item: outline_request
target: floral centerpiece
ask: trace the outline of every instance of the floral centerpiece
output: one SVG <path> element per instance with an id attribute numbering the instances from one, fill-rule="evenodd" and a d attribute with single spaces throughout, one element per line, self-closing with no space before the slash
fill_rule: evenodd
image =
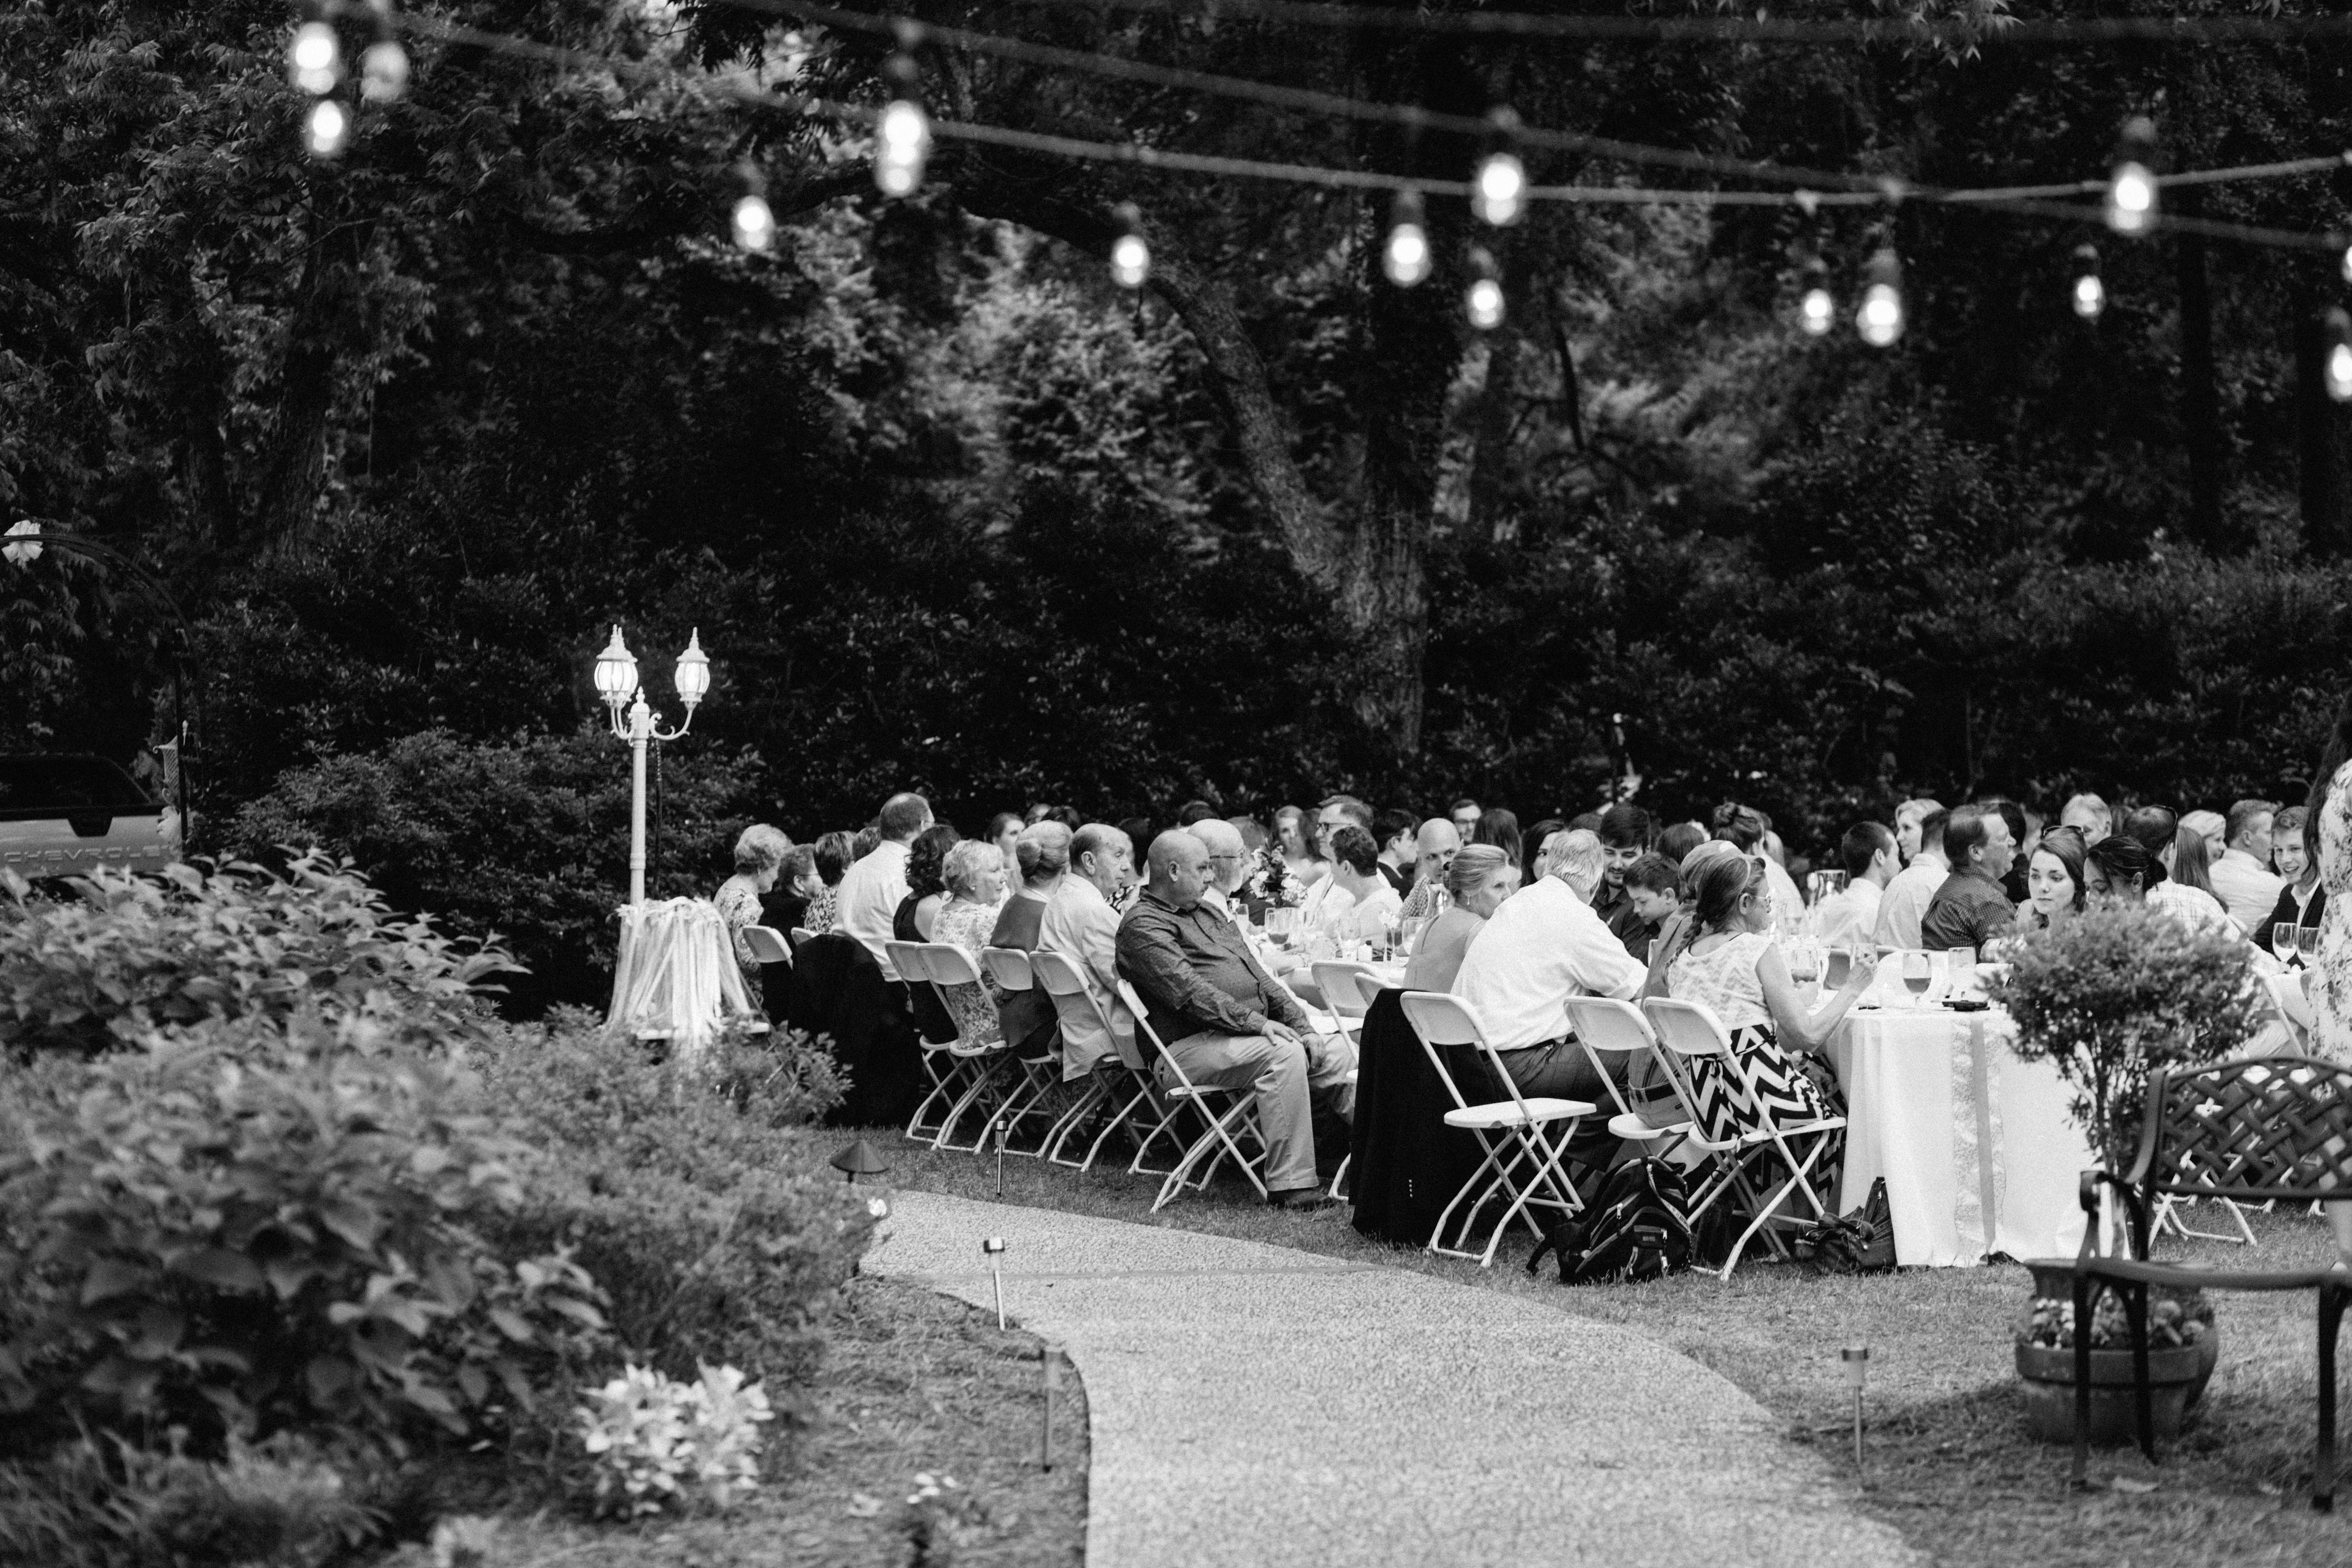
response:
<path id="1" fill-rule="evenodd" d="M 2157 1067 L 2223 1059 L 2243 1045 L 2257 1028 L 2262 997 L 2251 973 L 2252 949 L 2228 931 L 2194 928 L 2160 909 L 2124 905 L 2097 908 L 2015 940 L 2004 954 L 2009 969 L 1990 989 L 1992 999 L 2007 1009 L 2016 1027 L 2016 1053 L 2026 1060 L 2049 1060 L 2074 1095 L 2069 1110 L 2110 1172 L 2127 1173 L 2137 1147 L 2148 1076 Z"/>
<path id="2" fill-rule="evenodd" d="M 1297 876 L 1291 872 L 1276 844 L 1269 843 L 1257 851 L 1255 868 L 1246 879 L 1244 890 L 1249 899 L 1268 908 L 1291 908 L 1302 905 L 1307 889 Z"/>

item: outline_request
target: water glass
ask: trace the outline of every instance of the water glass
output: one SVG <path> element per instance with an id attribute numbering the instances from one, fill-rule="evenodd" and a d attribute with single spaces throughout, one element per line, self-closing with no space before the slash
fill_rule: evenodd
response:
<path id="1" fill-rule="evenodd" d="M 2295 948 L 2305 968 L 2314 967 L 2318 954 L 2320 928 L 2315 925 L 2298 926 L 2295 935 Z"/>
<path id="2" fill-rule="evenodd" d="M 1273 906 L 1266 910 L 1266 929 L 1269 935 L 1281 944 L 1287 945 L 1297 928 L 1299 911 L 1295 907 Z"/>

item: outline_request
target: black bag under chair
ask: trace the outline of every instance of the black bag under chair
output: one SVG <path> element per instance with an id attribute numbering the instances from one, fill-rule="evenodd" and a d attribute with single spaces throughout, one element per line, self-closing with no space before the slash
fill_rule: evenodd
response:
<path id="1" fill-rule="evenodd" d="M 1645 1157 L 1619 1165 L 1608 1172 L 1590 1206 L 1580 1215 L 1550 1226 L 1525 1265 L 1532 1276 L 1547 1251 L 1556 1255 L 1560 1283 L 1575 1285 L 1642 1281 L 1689 1269 L 1699 1249 L 1687 1212 L 1688 1194 L 1681 1169 L 1667 1161 Z"/>

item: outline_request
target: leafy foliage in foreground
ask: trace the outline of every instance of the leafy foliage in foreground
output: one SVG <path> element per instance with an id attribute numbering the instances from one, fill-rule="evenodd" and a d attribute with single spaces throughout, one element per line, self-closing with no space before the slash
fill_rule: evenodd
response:
<path id="1" fill-rule="evenodd" d="M 364 1014 L 420 1041 L 440 1044 L 478 1034 L 483 1014 L 477 1002 L 493 977 L 516 967 L 504 951 L 488 942 L 460 946 L 422 917 L 400 917 L 348 863 L 309 852 L 296 858 L 282 877 L 238 863 L 210 870 L 183 863 L 151 878 L 107 868 L 73 882 L 66 899 L 37 897 L 10 873 L 0 879 L 0 1044 L 22 1054 L 47 1051 L 91 1053 L 139 1043 L 159 1029 L 247 1017 L 285 1018 L 308 1010 L 333 1019 Z"/>

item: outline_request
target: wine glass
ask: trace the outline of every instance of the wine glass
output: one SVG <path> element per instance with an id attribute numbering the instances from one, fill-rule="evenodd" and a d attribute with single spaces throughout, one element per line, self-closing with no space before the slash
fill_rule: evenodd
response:
<path id="1" fill-rule="evenodd" d="M 1935 977 L 1932 956 L 1925 951 L 1912 950 L 1903 953 L 1901 977 L 1911 998 L 1910 1005 L 1916 1008 L 1920 1005 Z"/>
<path id="2" fill-rule="evenodd" d="M 1266 910 L 1266 929 L 1268 933 L 1277 943 L 1287 946 L 1297 927 L 1298 911 L 1295 907 L 1275 906 Z"/>
<path id="3" fill-rule="evenodd" d="M 2295 935 L 2295 948 L 2305 968 L 2315 967 L 2318 953 L 2320 928 L 2315 925 L 2298 926 Z"/>
<path id="4" fill-rule="evenodd" d="M 2274 956 L 2284 965 L 2295 960 L 2297 952 L 2297 927 L 2294 921 L 2276 921 L 2269 929 L 2270 948 Z"/>

